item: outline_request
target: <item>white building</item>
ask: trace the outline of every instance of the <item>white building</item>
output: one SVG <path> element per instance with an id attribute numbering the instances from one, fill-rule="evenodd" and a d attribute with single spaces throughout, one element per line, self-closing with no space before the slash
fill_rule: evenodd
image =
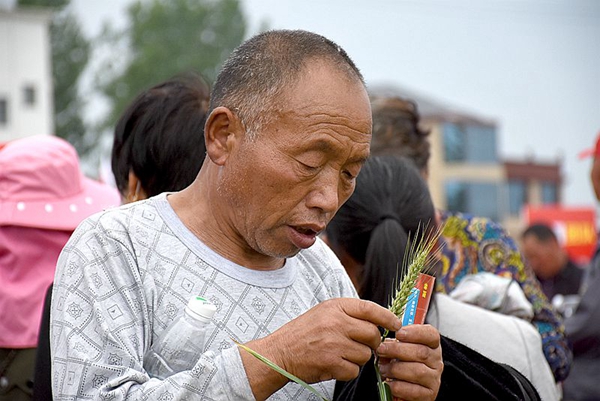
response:
<path id="1" fill-rule="evenodd" d="M 0 9 L 0 143 L 14 139 L 39 134 L 49 135 L 53 133 L 53 94 L 51 64 L 51 53 L 49 29 L 51 15 L 51 11 L 36 9 Z"/>

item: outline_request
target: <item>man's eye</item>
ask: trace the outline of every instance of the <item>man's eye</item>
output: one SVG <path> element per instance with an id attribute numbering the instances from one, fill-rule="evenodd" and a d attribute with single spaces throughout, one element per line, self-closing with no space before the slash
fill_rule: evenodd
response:
<path id="1" fill-rule="evenodd" d="M 305 170 L 310 172 L 314 172 L 320 169 L 320 166 L 315 166 L 311 165 L 301 162 L 298 163 L 305 169 Z"/>
<path id="2" fill-rule="evenodd" d="M 348 179 L 351 180 L 355 179 L 357 177 L 349 171 L 348 170 L 344 170 L 346 171 L 343 171 L 344 176 Z"/>

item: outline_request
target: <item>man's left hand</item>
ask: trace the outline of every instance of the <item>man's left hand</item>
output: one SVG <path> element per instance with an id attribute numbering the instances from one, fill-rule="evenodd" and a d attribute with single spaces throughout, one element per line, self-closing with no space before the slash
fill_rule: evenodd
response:
<path id="1" fill-rule="evenodd" d="M 388 381 L 394 398 L 409 401 L 432 401 L 436 399 L 441 383 L 441 377 L 443 369 L 442 353 L 439 332 L 432 325 L 410 325 L 402 328 L 396 334 L 396 340 L 387 339 L 377 350 L 380 360 L 380 371 L 383 377 Z"/>

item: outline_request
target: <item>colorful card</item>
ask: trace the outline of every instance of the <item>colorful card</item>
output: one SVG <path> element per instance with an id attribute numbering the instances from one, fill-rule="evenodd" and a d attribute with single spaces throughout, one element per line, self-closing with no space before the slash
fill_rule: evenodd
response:
<path id="1" fill-rule="evenodd" d="M 424 323 L 431 297 L 432 292 L 434 291 L 435 277 L 421 273 L 417 279 L 415 286 L 409 295 L 402 321 L 403 325 L 420 324 Z"/>

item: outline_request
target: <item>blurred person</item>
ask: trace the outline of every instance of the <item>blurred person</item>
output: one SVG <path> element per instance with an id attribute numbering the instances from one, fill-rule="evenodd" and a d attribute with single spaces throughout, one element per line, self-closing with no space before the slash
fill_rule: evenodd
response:
<path id="1" fill-rule="evenodd" d="M 583 270 L 572 261 L 565 250 L 561 247 L 555 234 L 550 226 L 542 223 L 537 223 L 531 225 L 524 230 L 521 236 L 522 246 L 521 245 L 523 255 L 533 270 L 541 285 L 542 289 L 549 300 L 553 300 L 554 296 L 558 294 L 563 295 L 574 295 L 578 294 L 583 274 Z"/>
<path id="2" fill-rule="evenodd" d="M 532 321 L 542 336 L 543 349 L 557 382 L 564 380 L 568 374 L 572 357 L 571 351 L 566 341 L 562 317 L 549 302 L 543 293 L 535 276 L 523 261 L 515 241 L 501 225 L 489 219 L 465 214 L 438 210 L 437 217 L 445 227 L 441 238 L 444 244 L 441 249 L 442 269 L 438 277 L 436 291 L 444 293 L 451 293 L 465 276 L 482 272 L 490 272 L 502 277 L 512 278 L 518 283 L 532 306 L 534 315 Z M 412 101 L 396 97 L 372 96 L 373 134 L 371 149 L 373 155 L 391 153 L 411 158 L 426 180 L 428 176 L 428 164 L 430 153 L 429 133 L 419 126 L 420 118 L 416 104 Z"/>
<path id="3" fill-rule="evenodd" d="M 564 401 L 579 401 L 600 400 L 600 386 L 598 382 L 600 375 L 600 248 L 600 241 L 587 269 L 580 301 L 573 314 L 565 322 L 567 336 L 572 345 L 574 358 L 572 372 L 564 383 Z M 587 153 L 593 157 L 590 179 L 597 199 L 600 202 L 600 131 L 596 140 L 595 147 Z"/>
<path id="4" fill-rule="evenodd" d="M 89 179 L 83 175 L 75 148 L 62 139 L 52 136 L 34 136 L 8 142 L 0 151 L 0 309 L 2 313 L 0 317 L 0 400 L 17 401 L 31 399 L 34 385 L 34 369 L 44 294 L 53 280 L 58 255 L 73 231 L 82 220 L 92 214 L 120 203 L 118 192 L 113 188 Z"/>
<path id="5" fill-rule="evenodd" d="M 379 353 L 394 395 L 406 400 L 433 400 L 438 394 L 442 365 L 438 331 L 429 326 L 404 328 L 397 333 L 398 342 L 382 345 L 378 325 L 398 331 L 401 323 L 391 312 L 371 302 L 359 300 L 349 278 L 331 250 L 317 236 L 353 190 L 355 179 L 369 153 L 371 125 L 370 106 L 361 73 L 341 48 L 324 37 L 305 31 L 270 31 L 251 38 L 234 51 L 219 74 L 213 89 L 204 133 L 207 156 L 195 181 L 181 192 L 164 193 L 88 219 L 77 229 L 59 259 L 53 298 L 62 300 L 62 307 L 53 303 L 51 323 L 55 397 L 72 399 L 101 398 L 137 399 L 142 398 L 263 400 L 271 397 L 279 399 L 311 399 L 312 395 L 234 345 L 233 338 L 267 357 L 330 397 L 335 387 L 332 379 L 347 380 L 355 377 L 374 349 Z M 150 378 L 142 363 L 144 352 L 184 307 L 189 296 L 201 294 L 217 305 L 217 311 L 208 328 L 206 351 L 190 371 L 179 372 L 165 380 Z"/>
<path id="6" fill-rule="evenodd" d="M 396 156 L 373 156 L 366 163 L 357 179 L 356 189 L 349 199 L 338 211 L 326 229 L 327 241 L 338 256 L 356 287 L 361 298 L 370 300 L 387 307 L 395 292 L 395 283 L 402 279 L 402 264 L 406 259 L 407 250 L 418 245 L 423 237 L 416 234 L 426 226 L 429 233 L 436 230 L 435 212 L 427 185 L 410 159 Z M 437 293 L 432 298 L 426 322 L 438 328 L 441 334 L 445 368 L 442 374 L 442 385 L 437 399 L 492 399 L 507 400 L 509 396 L 494 386 L 511 388 L 514 381 L 491 362 L 507 364 L 521 372 L 532 382 L 543 400 L 559 400 L 558 389 L 542 349 L 540 335 L 533 325 L 519 318 L 498 313 L 457 301 L 442 293 Z M 445 337 L 464 345 L 492 360 L 486 365 L 483 358 L 444 338 Z M 473 358 L 471 365 L 457 365 L 456 354 L 466 359 Z M 486 383 L 486 388 L 491 394 L 481 391 L 480 383 Z"/>
<path id="7" fill-rule="evenodd" d="M 148 198 L 169 191 L 179 191 L 191 184 L 196 177 L 205 158 L 204 129 L 209 105 L 210 87 L 200 75 L 193 73 L 185 73 L 158 84 L 138 95 L 121 115 L 115 128 L 111 161 L 115 182 L 125 203 Z"/>
<path id="8" fill-rule="evenodd" d="M 191 184 L 197 175 L 205 155 L 204 138 L 203 134 L 207 113 L 210 91 L 209 86 L 201 76 L 195 73 L 190 72 L 175 76 L 140 93 L 125 110 L 117 122 L 114 134 L 112 156 L 113 176 L 124 203 L 145 199 L 163 192 L 180 190 Z M 36 374 L 34 384 L 34 401 L 52 400 L 50 369 L 51 361 L 48 335 L 52 285 L 46 296 L 42 318 L 42 327 L 36 359 Z"/>

